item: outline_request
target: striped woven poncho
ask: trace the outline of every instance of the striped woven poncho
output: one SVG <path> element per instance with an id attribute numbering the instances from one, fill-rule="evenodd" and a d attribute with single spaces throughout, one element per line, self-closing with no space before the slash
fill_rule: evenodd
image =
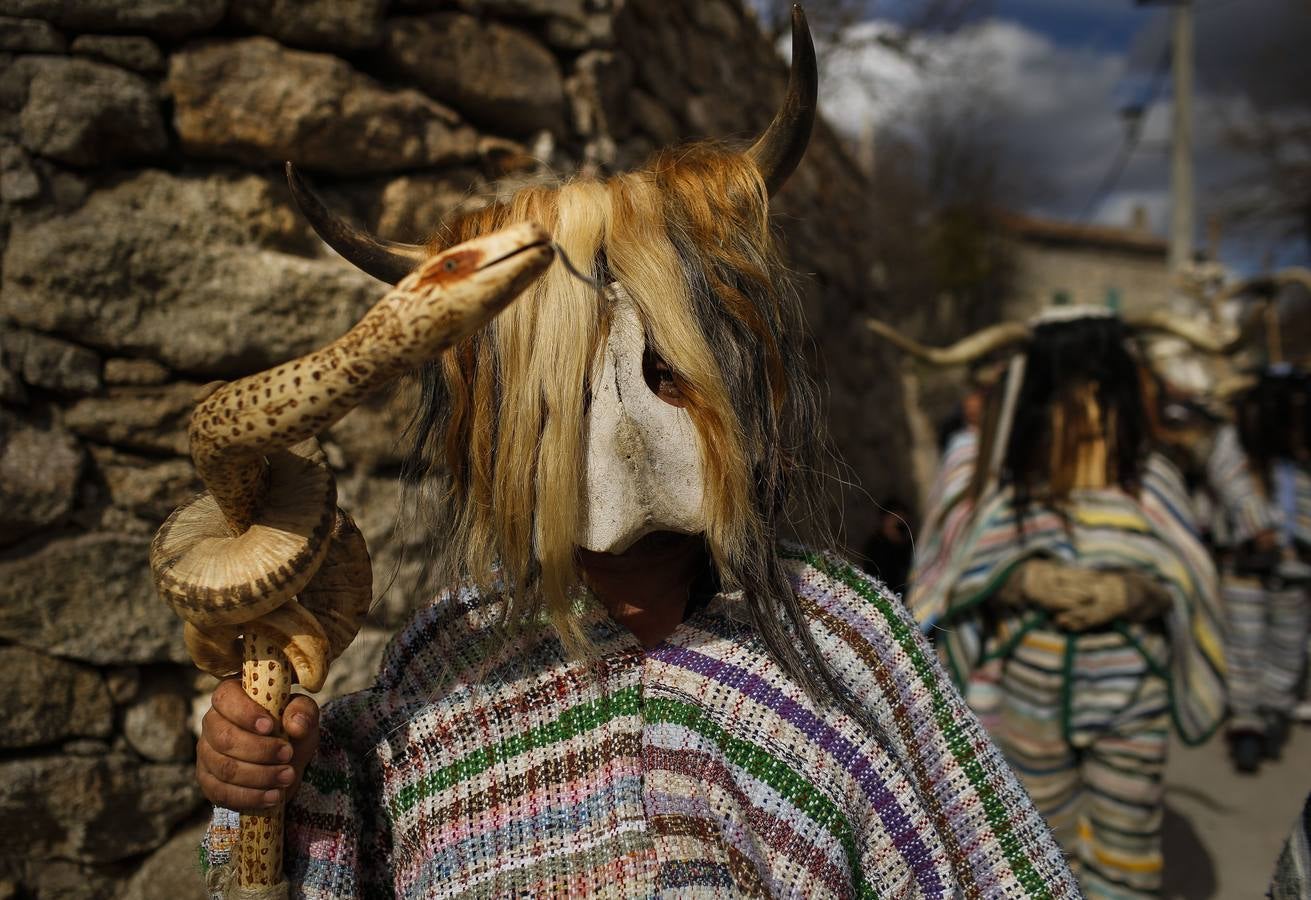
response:
<path id="1" fill-rule="evenodd" d="M 496 600 L 466 593 L 426 608 L 392 643 L 375 687 L 333 702 L 324 710 L 321 747 L 288 814 L 288 873 L 295 895 L 308 897 L 591 896 L 618 897 L 1077 897 L 1078 890 L 1048 830 L 898 602 L 865 576 L 835 558 L 797 556 L 789 561 L 793 582 L 823 654 L 887 734 L 872 737 L 838 709 L 814 703 L 774 664 L 748 624 L 740 595 L 719 594 L 656 647 L 647 651 L 590 599 L 578 611 L 597 651 L 589 661 L 569 660 L 549 629 L 518 631 L 508 639 L 487 625 L 499 609 Z M 223 864 L 230 850 L 235 818 L 220 811 L 205 843 L 211 864 Z"/>
<path id="2" fill-rule="evenodd" d="M 1222 609 L 1216 572 L 1209 554 L 1198 539 L 1182 477 L 1168 461 L 1156 454 L 1148 458 L 1138 496 L 1131 496 L 1117 487 L 1075 491 L 1059 512 L 1033 499 L 1026 509 L 1022 531 L 1018 526 L 1012 489 L 996 489 L 975 503 L 967 491 L 977 456 L 977 439 L 966 431 L 953 438 L 949 445 L 917 559 L 908 602 L 915 617 L 926 628 L 932 628 L 957 685 L 965 686 L 982 661 L 1002 655 L 1031 628 L 1050 628 L 1042 611 L 993 609 L 986 602 L 1023 560 L 1040 555 L 1099 570 L 1138 570 L 1155 576 L 1171 593 L 1172 605 L 1165 618 L 1170 646 L 1169 679 L 1173 719 L 1181 737 L 1190 744 L 1205 740 L 1221 722 L 1225 709 Z M 1145 626 L 1116 622 L 1107 629 L 1120 633 L 1126 646 L 1139 647 Z M 1159 661 L 1148 658 L 1148 666 L 1155 668 Z"/>

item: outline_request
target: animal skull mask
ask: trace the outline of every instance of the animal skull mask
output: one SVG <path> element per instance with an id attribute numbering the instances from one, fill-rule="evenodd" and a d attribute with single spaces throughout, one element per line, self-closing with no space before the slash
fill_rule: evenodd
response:
<path id="1" fill-rule="evenodd" d="M 647 338 L 635 305 L 624 289 L 616 283 L 606 290 L 611 305 L 609 334 L 594 367 L 590 410 L 587 419 L 587 459 L 583 495 L 583 516 L 578 543 L 587 550 L 621 554 L 640 538 L 657 530 L 693 534 L 706 530 L 703 511 L 703 467 L 696 428 L 687 411 L 659 397 L 646 382 L 643 366 Z"/>

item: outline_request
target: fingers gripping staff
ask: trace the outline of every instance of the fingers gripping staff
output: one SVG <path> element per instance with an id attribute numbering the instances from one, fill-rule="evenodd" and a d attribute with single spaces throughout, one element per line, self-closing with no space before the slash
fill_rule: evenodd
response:
<path id="1" fill-rule="evenodd" d="M 151 543 L 151 566 L 158 592 L 186 622 L 185 641 L 198 667 L 222 677 L 241 670 L 245 692 L 280 722 L 293 676 L 311 692 L 322 687 L 328 665 L 353 639 L 371 602 L 371 570 L 365 542 L 350 517 L 336 507 L 336 485 L 314 438 L 368 395 L 483 326 L 547 268 L 554 255 L 545 232 L 535 224 L 520 224 L 460 245 L 423 261 L 341 338 L 318 351 L 259 374 L 222 385 L 200 401 L 192 416 L 189 434 L 194 464 L 207 491 L 172 513 Z M 264 888 L 286 895 L 282 869 L 282 808 L 265 817 L 243 815 L 237 876 L 239 888 Z"/>

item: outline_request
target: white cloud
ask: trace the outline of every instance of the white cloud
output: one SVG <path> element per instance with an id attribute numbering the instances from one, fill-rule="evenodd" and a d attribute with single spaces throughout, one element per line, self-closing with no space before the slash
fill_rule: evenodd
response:
<path id="1" fill-rule="evenodd" d="M 878 36 L 895 30 L 888 22 L 872 21 L 856 27 L 846 40 L 860 49 L 831 56 L 821 77 L 821 105 L 832 123 L 851 136 L 911 132 L 934 102 L 973 121 L 1002 150 L 1003 162 L 1018 185 L 1014 204 L 1035 213 L 1077 221 L 1086 213 L 1123 143 L 1126 129 L 1119 110 L 1129 99 L 1142 99 L 1152 74 L 1130 64 L 1131 54 L 1065 47 L 1015 22 L 991 19 L 953 34 L 922 34 L 909 47 L 916 62 L 877 43 Z M 1113 189 L 1094 203 L 1090 220 L 1107 224 L 1127 224 L 1135 204 L 1145 206 L 1153 229 L 1163 234 L 1169 223 L 1168 166 L 1171 108 L 1167 78 L 1143 122 L 1140 143 Z M 1227 204 L 1231 187 L 1253 171 L 1251 162 L 1235 153 L 1226 141 L 1225 130 L 1251 103 L 1232 90 L 1220 91 L 1218 78 L 1211 78 L 1197 99 L 1194 118 L 1196 200 L 1200 233 L 1208 215 Z M 1250 254 L 1250 246 L 1235 242 L 1235 251 Z"/>

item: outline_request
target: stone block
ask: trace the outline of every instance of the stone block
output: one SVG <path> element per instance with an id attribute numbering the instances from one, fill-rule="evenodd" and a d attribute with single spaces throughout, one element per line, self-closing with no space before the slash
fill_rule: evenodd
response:
<path id="1" fill-rule="evenodd" d="M 107 863 L 143 854 L 162 845 L 176 824 L 194 815 L 201 801 L 192 766 L 186 763 L 142 763 L 128 755 L 116 753 L 98 757 L 49 756 L 0 760 L 0 836 L 7 853 L 34 860 L 61 859 L 81 863 Z"/>
<path id="2" fill-rule="evenodd" d="M 190 725 L 191 693 L 187 678 L 179 671 L 164 670 L 150 673 L 143 681 L 140 692 L 126 707 L 123 718 L 123 734 L 131 748 L 147 759 L 156 762 L 184 761 L 193 758 L 194 743 Z"/>
<path id="3" fill-rule="evenodd" d="M 113 358 L 104 361 L 103 378 L 106 384 L 139 386 L 152 385 L 161 385 L 170 380 L 171 374 L 167 368 L 156 361 L 147 359 Z"/>
<path id="4" fill-rule="evenodd" d="M 152 853 L 132 876 L 119 896 L 119 900 L 207 900 L 203 876 L 200 869 L 197 850 L 209 821 L 203 820 L 188 826 L 177 832 L 161 847 Z"/>
<path id="5" fill-rule="evenodd" d="M 0 545 L 30 536 L 33 531 L 59 523 L 73 508 L 83 467 L 83 453 L 76 441 L 65 429 L 52 422 L 37 422 L 0 409 Z"/>
<path id="6" fill-rule="evenodd" d="M 454 107 L 471 120 L 504 134 L 523 135 L 541 129 L 560 130 L 564 109 L 563 77 L 554 55 L 527 32 L 492 21 L 485 21 L 463 13 L 439 13 L 427 16 L 389 19 L 383 45 L 386 60 L 400 73 L 435 98 Z"/>
<path id="7" fill-rule="evenodd" d="M 16 373 L 29 386 L 67 395 L 93 394 L 101 387 L 101 361 L 95 352 L 67 341 L 20 329 L 7 329 L 0 333 L 0 365 Z"/>
<path id="8" fill-rule="evenodd" d="M 66 48 L 66 42 L 62 34 L 47 22 L 40 19 L 8 16 L 0 16 L 0 52 L 41 53 L 62 53 Z"/>
<path id="9" fill-rule="evenodd" d="M 478 172 L 471 169 L 459 168 L 436 175 L 421 174 L 403 175 L 387 182 L 378 198 L 374 232 L 387 239 L 416 243 L 425 241 L 438 230 L 443 219 L 452 212 L 461 209 L 472 193 L 486 184 Z M 492 148 L 480 147 L 480 157 L 495 154 Z"/>
<path id="10" fill-rule="evenodd" d="M 159 105 L 153 86 L 138 75 L 110 65 L 79 58 L 30 56 L 17 59 L 4 77 L 8 91 L 16 91 L 25 83 L 24 97 L 17 118 L 21 143 L 31 152 L 73 166 L 96 166 L 145 159 L 160 155 L 168 146 Z"/>
<path id="11" fill-rule="evenodd" d="M 367 471 L 383 468 L 395 469 L 401 465 L 410 442 L 401 439 L 417 407 L 417 390 L 411 390 L 407 385 L 398 385 L 369 397 L 329 430 L 329 437 L 342 448 L 348 465 Z"/>
<path id="12" fill-rule="evenodd" d="M 110 32 L 141 31 L 170 38 L 176 38 L 210 28 L 222 19 L 227 0 L 100 0 L 0 0 L 0 14 L 35 17 L 50 20 L 62 28 L 78 32 L 106 31 Z"/>
<path id="13" fill-rule="evenodd" d="M 289 45 L 340 50 L 355 50 L 376 46 L 382 38 L 383 17 L 387 7 L 387 0 L 231 0 L 230 15 L 247 27 Z"/>
<path id="14" fill-rule="evenodd" d="M 103 665 L 167 662 L 190 663 L 182 639 L 182 622 L 156 594 L 148 565 L 149 537 L 101 533 L 93 533 L 54 540 L 32 552 L 0 560 L 0 638 L 57 656 Z"/>
<path id="15" fill-rule="evenodd" d="M 113 731 L 113 704 L 104 680 L 95 668 L 59 659 L 22 647 L 0 646 L 0 670 L 5 676 L 0 682 L 0 708 L 7 711 L 0 721 L 0 749 L 7 750 L 45 745 L 76 737 L 106 737 Z"/>
<path id="16" fill-rule="evenodd" d="M 189 460 L 180 458 L 163 460 L 149 458 L 101 446 L 92 446 L 90 450 L 94 467 L 107 490 L 109 503 L 158 525 L 175 509 L 203 489 Z"/>
<path id="17" fill-rule="evenodd" d="M 0 200 L 6 203 L 13 204 L 23 203 L 32 200 L 40 195 L 42 186 L 40 177 L 29 155 L 19 144 L 7 139 L 0 139 Z"/>
<path id="18" fill-rule="evenodd" d="M 70 49 L 74 54 L 94 58 L 141 73 L 156 74 L 163 72 L 165 65 L 165 57 L 156 42 L 143 35 L 107 35 L 83 34 L 74 39 Z"/>
<path id="19" fill-rule="evenodd" d="M 20 221 L 13 226 L 4 258 L 0 313 L 21 324 L 47 332 L 76 334 L 81 341 L 111 353 L 152 358 L 174 369 L 210 375 L 243 375 L 307 352 L 346 332 L 387 288 L 338 258 L 319 260 L 287 253 L 309 254 L 319 245 L 289 207 L 284 186 L 256 175 L 177 176 L 148 169 L 94 195 L 80 209 L 39 222 Z"/>
<path id="20" fill-rule="evenodd" d="M 109 388 L 103 396 L 83 398 L 65 409 L 64 421 L 68 428 L 83 438 L 120 448 L 185 456 L 188 452 L 187 429 L 199 385 L 185 381 L 158 386 Z"/>
<path id="21" fill-rule="evenodd" d="M 449 109 L 412 89 L 389 90 L 335 56 L 287 49 L 266 37 L 208 42 L 189 47 L 171 57 L 167 86 L 175 101 L 175 125 L 188 153 L 255 164 L 291 160 L 313 170 L 351 175 L 444 165 L 474 158 L 477 136 Z"/>

